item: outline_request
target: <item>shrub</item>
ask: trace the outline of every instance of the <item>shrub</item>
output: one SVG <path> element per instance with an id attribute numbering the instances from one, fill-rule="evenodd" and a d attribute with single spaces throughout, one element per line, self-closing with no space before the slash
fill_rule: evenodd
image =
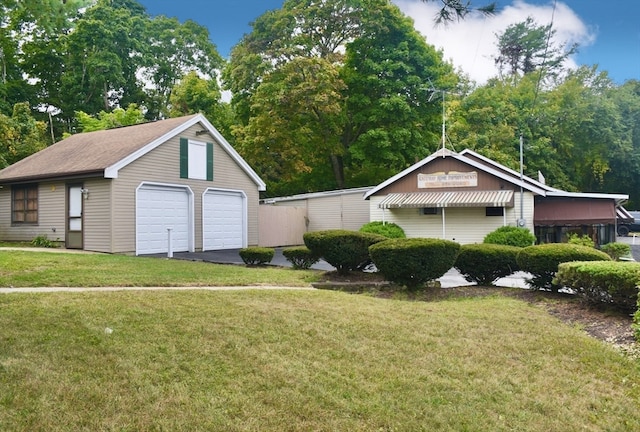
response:
<path id="1" fill-rule="evenodd" d="M 261 247 L 249 247 L 247 248 L 240 249 L 239 254 L 245 264 L 250 265 L 263 265 L 269 263 L 273 258 L 275 252 L 273 248 Z"/>
<path id="2" fill-rule="evenodd" d="M 533 245 L 537 238 L 526 228 L 510 226 L 503 226 L 493 231 L 485 236 L 483 243 L 492 244 L 496 244 L 523 247 L 527 247 Z"/>
<path id="3" fill-rule="evenodd" d="M 531 246 L 521 249 L 517 256 L 517 264 L 521 270 L 531 273 L 533 277 L 527 280 L 528 285 L 535 289 L 543 289 L 547 290 L 558 291 L 562 286 L 553 283 L 553 279 L 560 263 L 575 261 L 611 261 L 610 257 L 605 253 L 590 247 L 565 243 L 551 243 L 539 245 Z"/>
<path id="4" fill-rule="evenodd" d="M 589 303 L 594 305 L 603 304 L 610 305 L 624 312 L 634 312 L 637 306 L 638 298 L 638 285 L 640 281 L 640 264 L 625 262 L 591 262 L 580 261 L 559 264 L 554 283 L 569 287 Z"/>
<path id="5" fill-rule="evenodd" d="M 614 260 L 619 260 L 623 257 L 629 256 L 631 253 L 631 246 L 625 243 L 611 242 L 613 243 L 608 243 L 601 246 L 601 251 L 606 253 Z"/>
<path id="6" fill-rule="evenodd" d="M 326 262 L 335 267 L 339 274 L 347 274 L 351 271 L 363 268 L 370 262 L 369 251 L 369 246 L 387 239 L 386 237 L 376 234 L 345 230 L 325 230 L 305 233 L 303 237 L 306 246 L 311 250 L 313 254 L 325 260 Z"/>
<path id="7" fill-rule="evenodd" d="M 404 230 L 398 225 L 394 223 L 384 222 L 378 221 L 374 221 L 366 224 L 361 227 L 359 231 L 362 232 L 379 234 L 384 236 L 388 238 L 406 238 Z"/>
<path id="8" fill-rule="evenodd" d="M 566 241 L 570 244 L 574 244 L 581 245 L 589 247 L 595 247 L 595 242 L 587 235 L 586 234 L 581 236 L 576 233 L 569 233 L 567 236 L 568 241 Z"/>
<path id="9" fill-rule="evenodd" d="M 373 262 L 387 280 L 405 286 L 410 289 L 415 289 L 430 281 L 440 277 L 453 267 L 460 248 L 458 243 L 447 240 L 424 238 L 391 239 L 372 245 L 369 250 Z"/>
<path id="10" fill-rule="evenodd" d="M 314 264 L 319 261 L 319 257 L 313 254 L 310 249 L 304 246 L 295 246 L 297 247 L 284 248 L 282 252 L 284 256 L 288 261 L 292 263 L 294 269 L 308 269 Z"/>
<path id="11" fill-rule="evenodd" d="M 49 239 L 48 238 L 46 234 L 43 234 L 36 237 L 31 241 L 31 245 L 35 247 L 50 248 L 55 248 L 57 247 L 57 243 Z"/>
<path id="12" fill-rule="evenodd" d="M 455 267 L 467 281 L 474 282 L 479 285 L 492 285 L 498 279 L 509 275 L 519 270 L 516 260 L 516 255 L 522 249 L 514 246 L 495 244 L 468 244 L 461 247 L 455 263 Z"/>

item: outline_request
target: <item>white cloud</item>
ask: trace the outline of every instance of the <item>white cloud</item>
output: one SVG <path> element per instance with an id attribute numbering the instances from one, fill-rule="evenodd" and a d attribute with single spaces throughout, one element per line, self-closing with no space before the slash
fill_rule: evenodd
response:
<path id="1" fill-rule="evenodd" d="M 553 21 L 553 28 L 556 32 L 554 39 L 556 44 L 565 44 L 569 46 L 575 42 L 582 47 L 592 44 L 596 36 L 566 4 L 558 2 L 554 10 L 553 3 L 542 5 L 529 4 L 521 0 L 516 0 L 510 5 L 500 9 L 496 15 L 487 17 L 476 13 L 467 16 L 464 20 L 446 25 L 435 26 L 434 19 L 438 10 L 438 2 L 425 2 L 418 0 L 392 0 L 407 15 L 414 20 L 416 29 L 425 36 L 428 43 L 443 51 L 444 59 L 451 62 L 455 67 L 461 69 L 479 84 L 485 83 L 488 79 L 497 75 L 493 59 L 497 55 L 496 34 L 502 33 L 508 26 L 524 21 L 531 16 L 538 25 L 547 25 Z M 571 68 L 577 67 L 574 59 L 570 59 L 565 66 Z"/>

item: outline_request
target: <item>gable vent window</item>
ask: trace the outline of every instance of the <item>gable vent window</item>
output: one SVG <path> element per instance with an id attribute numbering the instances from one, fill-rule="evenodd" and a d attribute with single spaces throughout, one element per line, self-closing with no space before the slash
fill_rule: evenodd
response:
<path id="1" fill-rule="evenodd" d="M 213 144 L 192 140 L 185 138 L 180 138 L 180 178 L 185 178 L 192 179 L 213 181 Z"/>
<path id="2" fill-rule="evenodd" d="M 38 221 L 38 186 L 33 184 L 28 185 L 12 186 L 12 223 L 21 224 L 36 224 Z"/>
<path id="3" fill-rule="evenodd" d="M 504 208 L 502 207 L 486 207 L 486 216 L 503 216 L 504 214 Z"/>

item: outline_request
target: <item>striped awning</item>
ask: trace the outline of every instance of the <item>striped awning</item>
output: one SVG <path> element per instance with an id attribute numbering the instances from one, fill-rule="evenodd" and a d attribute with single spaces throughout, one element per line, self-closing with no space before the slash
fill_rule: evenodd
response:
<path id="1" fill-rule="evenodd" d="M 634 222 L 634 216 L 629 213 L 624 207 L 620 206 L 619 206 L 617 207 L 616 208 L 616 216 L 619 222 L 623 222 L 632 223 Z"/>
<path id="2" fill-rule="evenodd" d="M 451 207 L 513 207 L 513 190 L 499 190 L 497 191 L 458 191 L 436 192 L 394 193 L 387 195 L 377 206 L 382 209 L 403 208 Z"/>

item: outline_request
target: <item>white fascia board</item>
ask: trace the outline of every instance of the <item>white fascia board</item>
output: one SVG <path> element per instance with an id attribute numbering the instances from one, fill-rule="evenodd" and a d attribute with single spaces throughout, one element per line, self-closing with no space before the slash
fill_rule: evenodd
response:
<path id="1" fill-rule="evenodd" d="M 475 161 L 461 154 L 449 151 L 444 152 L 440 150 L 406 169 L 377 186 L 366 193 L 364 199 L 368 199 L 372 195 L 387 186 L 404 177 L 415 170 L 439 157 L 451 157 L 462 162 L 487 173 L 530 191 L 543 196 L 547 194 L 546 188 L 539 187 L 535 184 L 530 184 L 526 181 L 520 180 L 519 174 L 513 171 L 514 175 L 506 175 L 502 172 Z M 495 166 L 500 166 L 494 162 L 491 164 Z M 510 171 L 507 167 L 503 167 Z"/>
<path id="2" fill-rule="evenodd" d="M 463 155 L 468 154 L 472 155 L 477 158 L 482 160 L 488 164 L 495 166 L 496 168 L 501 169 L 508 172 L 515 177 L 520 177 L 520 173 L 494 161 L 480 154 L 469 149 L 465 149 L 459 153 L 462 157 Z M 523 174 L 523 178 L 527 180 L 526 181 L 531 183 L 535 186 L 550 191 L 560 191 L 560 190 L 547 185 Z"/>
<path id="3" fill-rule="evenodd" d="M 136 151 L 112 165 L 106 168 L 104 172 L 104 177 L 113 179 L 118 178 L 118 171 L 156 148 L 160 145 L 197 123 L 200 119 L 196 116 L 158 138 Z"/>
<path id="4" fill-rule="evenodd" d="M 266 191 L 266 184 L 259 176 L 222 135 L 201 113 L 196 118 L 209 132 L 216 139 L 218 143 L 229 155 L 245 172 L 257 185 L 259 191 Z"/>
<path id="5" fill-rule="evenodd" d="M 189 120 L 131 154 L 116 163 L 105 169 L 104 178 L 117 178 L 119 170 L 146 154 L 168 140 L 181 133 L 197 123 L 201 123 L 220 145 L 254 182 L 258 187 L 259 191 L 266 191 L 266 184 L 220 133 L 201 113 Z"/>
<path id="6" fill-rule="evenodd" d="M 581 198 L 598 199 L 612 199 L 619 203 L 621 203 L 628 200 L 629 196 L 628 194 L 618 194 L 596 193 L 567 192 L 558 190 L 558 191 L 547 192 L 546 196 L 551 197 Z"/>

